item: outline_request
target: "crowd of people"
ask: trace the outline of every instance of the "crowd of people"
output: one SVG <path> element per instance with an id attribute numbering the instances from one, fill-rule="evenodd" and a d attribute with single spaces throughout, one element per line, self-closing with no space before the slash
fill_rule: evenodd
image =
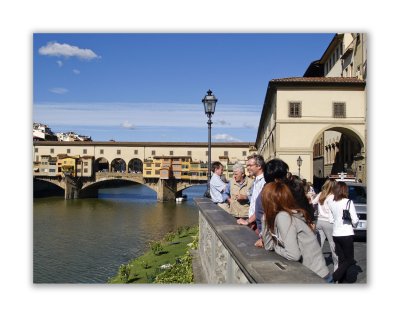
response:
<path id="1" fill-rule="evenodd" d="M 327 179 L 318 194 L 314 191 L 313 184 L 290 173 L 288 165 L 282 159 L 273 159 L 266 162 L 261 155 L 255 154 L 249 156 L 246 164 L 248 175 L 246 175 L 244 166 L 238 163 L 233 166 L 233 176 L 232 180 L 226 180 L 223 174 L 224 166 L 219 162 L 213 162 L 212 167 L 213 174 L 210 183 L 210 193 L 212 201 L 234 217 L 238 225 L 249 226 L 255 233 L 255 247 L 263 248 L 268 252 L 273 251 L 289 260 L 298 261 L 323 278 L 328 283 L 356 283 L 357 275 L 354 257 L 353 228 L 359 223 L 354 204 L 348 197 L 348 189 L 345 182 Z M 333 262 L 333 275 L 329 270 L 322 251 L 326 239 L 329 243 Z"/>

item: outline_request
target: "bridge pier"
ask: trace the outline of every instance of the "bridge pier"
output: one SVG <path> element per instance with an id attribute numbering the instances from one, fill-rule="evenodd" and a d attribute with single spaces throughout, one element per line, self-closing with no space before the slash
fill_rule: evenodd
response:
<path id="1" fill-rule="evenodd" d="M 157 184 L 157 191 L 156 189 L 157 195 L 157 200 L 160 201 L 168 201 L 175 200 L 177 191 L 177 185 L 175 181 L 171 180 L 159 179 L 158 183 Z"/>

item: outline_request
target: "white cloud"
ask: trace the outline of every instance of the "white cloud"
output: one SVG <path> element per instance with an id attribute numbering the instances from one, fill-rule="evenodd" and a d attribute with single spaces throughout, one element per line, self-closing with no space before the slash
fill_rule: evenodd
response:
<path id="1" fill-rule="evenodd" d="M 76 57 L 80 59 L 91 60 L 97 58 L 101 58 L 97 54 L 90 49 L 83 49 L 76 46 L 72 46 L 68 44 L 62 44 L 55 42 L 50 42 L 45 46 L 40 47 L 38 51 L 40 55 L 53 56 L 62 56 L 67 58 L 70 57 Z"/>
<path id="2" fill-rule="evenodd" d="M 50 92 L 57 94 L 64 94 L 68 92 L 68 89 L 59 87 L 57 87 L 49 89 Z"/>
<path id="3" fill-rule="evenodd" d="M 59 67 L 62 67 L 63 66 L 63 62 L 59 60 L 55 62 L 57 63 Z"/>
<path id="4" fill-rule="evenodd" d="M 237 142 L 241 142 L 241 140 L 232 136 L 228 134 L 218 134 L 212 137 L 212 138 L 219 141 L 228 141 Z"/>
<path id="5" fill-rule="evenodd" d="M 79 73 L 80 75 L 80 70 L 76 69 L 71 70 L 73 71 L 73 73 L 78 75 Z"/>
<path id="6" fill-rule="evenodd" d="M 215 124 L 224 126 L 225 125 L 232 125 L 230 123 L 225 120 L 219 120 L 215 121 Z"/>
<path id="7" fill-rule="evenodd" d="M 134 124 L 130 123 L 130 122 L 126 120 L 120 125 L 124 128 L 129 129 L 135 129 L 135 128 Z"/>

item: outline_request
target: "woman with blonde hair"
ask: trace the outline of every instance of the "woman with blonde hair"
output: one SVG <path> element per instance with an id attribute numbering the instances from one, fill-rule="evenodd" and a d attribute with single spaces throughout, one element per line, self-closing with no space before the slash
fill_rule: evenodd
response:
<path id="1" fill-rule="evenodd" d="M 328 203 L 329 201 L 333 200 L 333 189 L 336 183 L 336 180 L 327 179 L 322 187 L 321 192 L 313 199 L 312 203 L 318 205 L 318 214 L 317 218 L 316 227 L 320 237 L 320 241 L 321 249 L 323 248 L 325 240 L 327 239 L 330 247 L 333 262 L 334 266 L 334 270 L 336 270 L 338 266 L 338 258 L 335 252 L 335 244 L 333 240 L 333 223 L 329 222 L 331 213 Z"/>
<path id="2" fill-rule="evenodd" d="M 267 250 L 275 250 L 275 252 L 289 260 L 296 261 L 302 261 L 302 264 L 307 267 L 328 282 L 332 280 L 321 249 L 312 228 L 312 222 L 308 213 L 304 210 L 299 208 L 293 196 L 289 187 L 281 181 L 276 181 L 265 185 L 262 192 L 262 203 L 264 211 L 264 229 L 263 231 L 264 245 Z"/>

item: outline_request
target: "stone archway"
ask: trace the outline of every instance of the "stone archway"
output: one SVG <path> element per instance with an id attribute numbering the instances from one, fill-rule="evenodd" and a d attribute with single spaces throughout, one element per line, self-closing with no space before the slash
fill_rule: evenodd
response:
<path id="1" fill-rule="evenodd" d="M 316 187 L 319 188 L 327 177 L 341 173 L 345 173 L 349 176 L 365 182 L 366 178 L 365 171 L 365 147 L 364 142 L 358 134 L 349 128 L 331 126 L 318 133 L 312 142 L 313 156 L 312 160 L 313 164 L 313 181 Z"/>
<path id="2" fill-rule="evenodd" d="M 96 159 L 94 163 L 94 171 L 95 173 L 100 171 L 101 172 L 108 172 L 109 170 L 109 163 L 107 159 L 103 157 L 99 157 L 101 158 Z"/>
<path id="3" fill-rule="evenodd" d="M 125 173 L 127 169 L 126 163 L 123 159 L 119 158 L 115 158 L 111 163 L 111 172 L 118 172 Z"/>
<path id="4" fill-rule="evenodd" d="M 143 173 L 143 163 L 140 159 L 136 158 L 135 158 L 131 160 L 130 160 L 128 164 L 128 171 L 132 173 Z"/>

